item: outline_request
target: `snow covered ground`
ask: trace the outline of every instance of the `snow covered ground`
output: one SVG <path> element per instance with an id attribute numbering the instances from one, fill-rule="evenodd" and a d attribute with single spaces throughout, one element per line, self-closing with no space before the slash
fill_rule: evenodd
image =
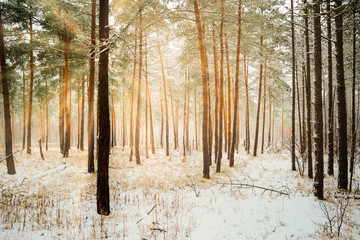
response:
<path id="1" fill-rule="evenodd" d="M 98 239 L 102 238 L 117 239 L 250 239 L 325 239 L 331 236 L 328 221 L 319 201 L 312 195 L 312 180 L 290 170 L 290 157 L 287 151 L 276 153 L 267 153 L 255 158 L 243 152 L 236 155 L 234 168 L 230 168 L 224 154 L 221 174 L 215 174 L 214 165 L 211 169 L 211 180 L 202 179 L 202 154 L 196 151 L 185 158 L 178 152 L 172 152 L 170 157 L 165 157 L 163 151 L 158 148 L 155 156 L 149 151 L 149 160 L 143 156 L 141 165 L 128 161 L 128 148 L 124 151 L 119 147 L 114 147 L 110 160 L 110 180 L 111 214 L 105 218 L 96 214 L 96 173 L 91 174 L 87 173 L 87 151 L 71 150 L 69 159 L 63 159 L 57 148 L 53 148 L 44 153 L 46 160 L 42 161 L 37 149 L 33 149 L 33 155 L 26 155 L 24 151 L 16 156 L 16 175 L 11 176 L 7 174 L 4 162 L 0 164 L 0 185 L 1 189 L 0 206 L 0 239 Z M 326 176 L 325 185 L 325 196 L 327 200 L 322 206 L 328 210 L 329 218 L 335 217 L 333 221 L 333 236 L 337 236 L 338 211 L 349 203 L 346 209 L 340 235 L 340 239 L 360 239 L 360 200 L 335 197 L 336 187 L 336 178 Z M 252 185 L 269 189 L 269 190 L 247 186 Z M 360 180 L 359 173 L 355 179 Z"/>

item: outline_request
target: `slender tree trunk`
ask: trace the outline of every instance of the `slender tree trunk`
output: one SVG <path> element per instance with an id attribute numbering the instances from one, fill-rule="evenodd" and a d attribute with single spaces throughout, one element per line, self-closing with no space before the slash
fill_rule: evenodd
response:
<path id="1" fill-rule="evenodd" d="M 228 46 L 227 35 L 225 32 L 225 48 L 227 67 L 227 78 L 228 96 L 228 104 L 227 123 L 227 133 L 226 131 L 227 139 L 227 145 L 228 159 L 230 159 L 230 155 L 231 155 L 230 151 L 231 147 L 231 83 L 230 70 L 229 53 Z"/>
<path id="2" fill-rule="evenodd" d="M 316 1 L 314 5 L 314 65 L 315 83 L 314 81 L 315 89 L 315 127 L 314 144 L 315 154 L 314 152 L 315 160 L 315 167 L 314 190 L 314 194 L 318 199 L 323 199 L 323 180 L 324 176 L 323 171 L 323 120 L 322 97 L 322 71 L 321 32 L 320 2 Z"/>
<path id="3" fill-rule="evenodd" d="M 245 123 L 246 126 L 245 128 L 246 134 L 246 138 L 245 142 L 246 147 L 245 147 L 248 154 L 250 153 L 250 142 L 249 117 L 249 102 L 248 83 L 248 66 L 246 58 L 246 55 L 244 55 L 244 63 L 245 81 L 246 100 Z"/>
<path id="4" fill-rule="evenodd" d="M 177 137 L 176 133 L 175 120 L 175 116 L 173 104 L 173 100 L 170 81 L 169 79 L 169 85 L 170 97 L 171 105 L 172 115 L 173 127 L 174 143 L 174 149 L 177 149 L 177 139 L 176 141 Z"/>
<path id="5" fill-rule="evenodd" d="M 108 173 L 109 161 L 110 139 L 110 130 L 109 107 L 108 67 L 108 56 L 109 50 L 107 44 L 109 36 L 108 20 L 109 14 L 109 0 L 100 0 L 99 21 L 99 37 L 100 41 L 99 70 L 98 99 L 98 105 L 102 107 L 98 107 L 98 117 L 97 158 L 98 163 L 97 178 L 97 213 L 103 215 L 110 215 L 109 188 L 109 177 Z"/>
<path id="6" fill-rule="evenodd" d="M 271 132 L 272 126 L 272 100 L 271 95 L 270 86 L 268 87 L 269 103 L 269 119 L 268 136 L 268 147 L 271 146 L 271 142 L 272 136 Z"/>
<path id="7" fill-rule="evenodd" d="M 90 60 L 90 68 L 88 96 L 88 102 L 89 100 L 88 106 L 89 110 L 88 115 L 88 173 L 94 172 L 94 143 L 95 131 L 94 124 L 95 126 L 94 115 L 94 105 L 95 83 L 95 50 L 96 40 L 95 36 L 96 20 L 96 0 L 92 0 L 92 4 L 91 13 L 92 11 L 91 20 L 91 37 Z"/>
<path id="8" fill-rule="evenodd" d="M 194 0 L 194 9 L 197 28 L 198 37 L 198 41 L 200 54 L 201 63 L 202 77 L 202 81 L 203 103 L 203 118 L 202 135 L 203 143 L 202 141 L 203 147 L 203 178 L 210 178 L 210 171 L 209 167 L 210 163 L 208 153 L 209 153 L 208 146 L 208 139 L 207 130 L 208 126 L 207 122 L 209 118 L 208 117 L 208 85 L 206 59 L 205 48 L 204 50 L 203 39 L 202 28 L 201 23 L 197 0 Z"/>
<path id="9" fill-rule="evenodd" d="M 16 173 L 14 161 L 13 157 L 12 142 L 12 129 L 10 117 L 10 111 L 9 94 L 7 74 L 7 69 L 5 51 L 4 37 L 2 20 L 1 3 L 0 8 L 0 57 L 1 71 L 2 89 L 4 113 L 5 131 L 5 148 L 7 172 L 12 175 Z"/>
<path id="10" fill-rule="evenodd" d="M 27 124 L 27 154 L 31 154 L 31 121 L 32 113 L 33 95 L 34 75 L 34 63 L 33 50 L 31 47 L 30 52 L 30 64 L 29 62 L 30 68 L 30 78 L 29 97 L 28 115 Z M 32 43 L 33 39 L 32 21 L 32 17 L 30 17 L 30 43 Z"/>
<path id="11" fill-rule="evenodd" d="M 147 44 L 147 38 L 145 41 L 145 93 L 146 91 L 145 98 L 145 123 L 146 127 L 145 140 L 145 144 L 146 158 L 148 158 L 148 101 L 149 103 L 148 98 L 149 93 L 148 90 L 148 66 L 147 57 L 148 53 Z"/>
<path id="12" fill-rule="evenodd" d="M 258 141 L 259 123 L 260 110 L 261 102 L 261 98 L 262 82 L 263 66 L 262 62 L 263 54 L 263 37 L 261 34 L 260 41 L 260 48 L 261 46 L 260 53 L 261 60 L 260 67 L 259 86 L 258 104 L 256 122 L 256 127 L 255 134 L 254 147 L 253 156 L 257 156 L 257 147 Z"/>
<path id="13" fill-rule="evenodd" d="M 221 13 L 220 34 L 220 77 L 219 81 L 220 85 L 219 101 L 220 99 L 219 118 L 219 131 L 218 135 L 219 139 L 218 146 L 218 154 L 216 158 L 217 160 L 216 172 L 219 173 L 221 170 L 221 166 L 223 138 L 223 121 L 224 101 L 223 85 L 224 79 L 224 53 L 223 42 L 224 10 L 224 0 L 221 0 Z"/>
<path id="14" fill-rule="evenodd" d="M 134 97 L 135 80 L 136 74 L 136 68 L 137 50 L 137 24 L 135 24 L 135 37 L 134 42 L 135 40 L 134 46 L 135 44 L 134 55 L 134 61 L 133 66 L 134 64 L 132 81 L 131 96 L 131 100 L 130 109 L 131 107 L 130 114 L 130 152 L 129 161 L 132 161 L 133 153 L 134 136 L 133 123 L 133 111 L 134 105 L 133 107 Z"/>
<path id="15" fill-rule="evenodd" d="M 283 146 L 284 136 L 284 116 L 283 111 L 284 113 L 283 100 L 283 93 L 281 96 L 281 146 Z"/>
<path id="16" fill-rule="evenodd" d="M 162 98 L 160 97 L 161 113 L 161 126 L 160 139 L 160 143 L 161 147 L 163 147 L 163 143 L 164 127 L 164 122 L 163 111 L 163 107 Z"/>
<path id="17" fill-rule="evenodd" d="M 147 85 L 147 89 L 149 104 L 149 109 L 150 125 L 150 140 L 152 147 L 152 153 L 155 154 L 154 138 L 153 127 L 152 113 L 151 102 L 151 98 L 149 88 Z"/>
<path id="18" fill-rule="evenodd" d="M 69 87 L 69 63 L 68 56 L 70 48 L 70 40 L 65 38 L 64 43 L 64 58 L 65 62 L 64 75 L 64 93 L 63 98 L 64 96 L 65 110 L 65 137 L 64 150 L 63 157 L 66 158 L 69 156 L 70 142 L 70 113 L 68 97 Z"/>
<path id="19" fill-rule="evenodd" d="M 309 178 L 313 178 L 312 153 L 312 146 L 311 113 L 311 86 L 310 65 L 310 53 L 309 34 L 308 27 L 309 29 L 308 18 L 308 9 L 304 7 L 305 32 L 305 37 L 306 59 L 306 94 L 307 116 L 307 148 L 308 170 L 308 176 Z M 304 4 L 306 5 L 308 0 L 304 0 Z"/>
<path id="20" fill-rule="evenodd" d="M 261 154 L 263 154 L 264 147 L 265 129 L 266 112 L 266 63 L 265 61 L 264 72 L 264 93 L 263 110 L 263 114 L 262 119 L 263 117 L 262 135 L 261 150 Z"/>
<path id="21" fill-rule="evenodd" d="M 176 106 L 175 119 L 176 139 L 176 145 L 178 148 L 179 144 L 179 139 L 178 141 L 179 137 L 178 138 L 179 134 L 179 130 L 178 132 L 179 126 L 179 97 L 176 101 Z"/>
<path id="22" fill-rule="evenodd" d="M 348 152 L 347 143 L 347 122 L 346 93 L 345 84 L 344 69 L 343 46 L 343 40 L 342 5 L 342 0 L 335 0 L 335 4 L 336 14 L 335 18 L 336 36 L 336 41 L 335 45 L 336 49 L 336 64 L 337 86 L 337 98 L 338 120 L 338 127 L 339 143 L 338 158 L 339 169 L 338 182 L 338 189 L 348 189 L 348 161 L 347 150 Z"/>
<path id="23" fill-rule="evenodd" d="M 81 114 L 80 99 L 80 88 L 78 83 L 77 96 L 78 109 L 77 118 L 78 118 L 77 121 L 77 149 L 80 149 L 80 134 L 81 136 L 80 129 Z"/>
<path id="24" fill-rule="evenodd" d="M 291 39 L 292 45 L 292 105 L 291 126 L 291 167 L 292 171 L 296 171 L 295 160 L 295 137 L 296 139 L 295 132 L 295 119 L 296 99 L 296 88 L 295 80 L 296 82 L 295 75 L 295 42 L 294 21 L 294 13 L 293 0 L 291 0 L 291 31 L 292 35 Z"/>
<path id="25" fill-rule="evenodd" d="M 189 132 L 189 124 L 190 108 L 190 102 L 189 85 L 187 88 L 187 108 L 186 125 L 186 147 L 189 152 L 190 149 Z M 188 84 L 190 84 L 190 77 L 189 68 L 188 71 Z"/>
<path id="26" fill-rule="evenodd" d="M 328 60 L 328 127 L 328 171 L 327 171 L 329 175 L 334 175 L 334 145 L 333 147 L 334 139 L 334 129 L 333 118 L 334 120 L 333 111 L 333 86 L 332 53 L 332 44 L 331 40 L 332 36 L 331 23 L 331 17 L 330 13 L 331 9 L 330 0 L 327 0 L 327 13 L 328 11 L 327 20 L 327 34 L 328 42 L 327 40 Z"/>
<path id="27" fill-rule="evenodd" d="M 214 69 L 215 89 L 215 136 L 215 162 L 217 162 L 217 158 L 219 150 L 219 77 L 218 68 L 217 49 L 216 45 L 217 46 L 215 34 L 215 25 L 213 25 L 212 33 L 213 35 L 213 47 L 214 65 Z"/>
<path id="28" fill-rule="evenodd" d="M 46 104 L 45 108 L 46 106 L 46 151 L 48 151 L 48 147 L 49 135 L 49 128 L 50 130 L 49 121 L 48 104 L 48 88 L 47 79 L 46 81 L 46 94 L 45 96 Z"/>
<path id="29" fill-rule="evenodd" d="M 136 123 L 135 132 L 135 148 L 136 164 L 140 164 L 140 151 L 139 147 L 140 141 L 140 129 L 141 109 L 141 87 L 142 83 L 141 79 L 142 75 L 142 10 L 140 6 L 139 9 L 139 28 L 140 32 L 139 41 L 139 73 L 138 84 L 137 105 Z"/>
<path id="30" fill-rule="evenodd" d="M 185 68 L 185 79 L 184 83 L 185 81 L 184 98 L 184 106 L 183 123 L 183 152 L 184 158 L 186 155 L 186 119 L 187 111 L 186 113 L 187 104 L 186 91 L 187 75 L 187 71 Z"/>
<path id="31" fill-rule="evenodd" d="M 352 188 L 352 181 L 354 173 L 355 168 L 354 166 L 355 160 L 356 140 L 356 103 L 355 99 L 356 79 L 356 34 L 355 13 L 355 9 L 353 9 L 353 22 L 354 20 L 353 29 L 353 50 L 352 58 L 353 63 L 352 76 L 352 117 L 351 126 L 352 124 L 351 131 L 351 146 L 350 167 L 350 178 L 349 189 L 351 192 Z"/>
<path id="32" fill-rule="evenodd" d="M 64 148 L 64 117 L 63 98 L 63 72 L 61 68 L 59 71 L 59 130 L 60 150 L 61 154 L 63 154 Z"/>
<path id="33" fill-rule="evenodd" d="M 164 98 L 165 115 L 166 119 L 165 134 L 167 135 L 165 136 L 166 142 L 166 156 L 169 156 L 169 125 L 168 114 L 167 101 L 166 86 L 165 75 L 164 70 L 162 57 L 161 53 L 160 46 L 158 47 L 159 51 L 160 61 L 161 65 L 163 80 Z"/>
<path id="34" fill-rule="evenodd" d="M 296 79 L 295 77 L 296 85 L 296 91 L 297 103 L 298 113 L 299 131 L 299 136 L 300 152 L 303 153 L 304 151 L 303 141 L 302 126 L 301 110 L 300 101 L 300 97 L 299 82 L 298 77 L 297 64 L 296 66 Z"/>
<path id="35" fill-rule="evenodd" d="M 195 116 L 193 117 L 195 117 L 194 121 L 195 133 L 195 149 L 198 150 L 198 143 L 197 128 L 197 107 L 196 103 L 197 105 L 196 100 L 196 88 L 194 88 L 194 112 Z"/>
<path id="36" fill-rule="evenodd" d="M 236 58 L 235 79 L 235 95 L 234 104 L 233 125 L 233 130 L 232 135 L 233 133 L 230 152 L 230 161 L 229 166 L 232 167 L 234 166 L 234 158 L 235 148 L 239 138 L 238 131 L 238 121 L 239 123 L 238 115 L 239 87 L 239 78 L 240 58 L 241 36 L 242 24 L 242 20 L 241 15 L 242 11 L 242 0 L 239 0 L 238 15 L 238 28 L 237 47 Z"/>
<path id="37" fill-rule="evenodd" d="M 26 106 L 25 99 L 25 73 L 23 70 L 23 138 L 22 149 L 25 149 L 26 137 L 26 108 L 25 104 Z"/>
<path id="38" fill-rule="evenodd" d="M 81 109 L 81 123 L 80 128 L 81 132 L 80 137 L 80 150 L 84 150 L 84 130 L 85 132 L 84 125 L 84 118 L 85 100 L 85 76 L 83 76 L 81 88 L 82 88 L 82 92 Z"/>

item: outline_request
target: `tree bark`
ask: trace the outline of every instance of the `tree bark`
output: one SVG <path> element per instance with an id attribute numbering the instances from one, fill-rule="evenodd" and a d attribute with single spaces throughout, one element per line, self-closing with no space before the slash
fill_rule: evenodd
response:
<path id="1" fill-rule="evenodd" d="M 97 178 L 97 213 L 103 215 L 110 215 L 109 190 L 109 177 L 108 173 L 109 161 L 110 139 L 110 130 L 109 107 L 108 67 L 108 55 L 109 51 L 108 47 L 109 31 L 108 25 L 109 11 L 109 0 L 100 0 L 99 21 L 99 37 L 100 41 L 99 72 L 98 97 L 98 105 L 102 107 L 98 107 L 98 117 L 97 158 L 98 163 Z"/>
<path id="2" fill-rule="evenodd" d="M 292 54 L 292 105 L 291 126 L 291 167 L 292 171 L 296 171 L 295 160 L 295 119 L 296 99 L 296 89 L 295 80 L 296 82 L 295 75 L 295 42 L 294 21 L 294 15 L 293 0 L 291 0 L 291 30 Z"/>
<path id="3" fill-rule="evenodd" d="M 12 175 L 16 173 L 14 161 L 13 157 L 12 142 L 12 129 L 10 115 L 9 89 L 8 88 L 7 68 L 6 61 L 5 50 L 4 37 L 2 20 L 1 3 L 0 8 L 0 53 L 1 75 L 2 85 L 3 105 L 4 109 L 5 131 L 5 148 L 7 172 Z"/>
<path id="4" fill-rule="evenodd" d="M 356 81 L 356 34 L 355 13 L 355 9 L 353 9 L 353 22 L 354 20 L 353 29 L 353 35 L 352 52 L 353 50 L 352 59 L 353 63 L 352 70 L 352 111 L 351 130 L 351 138 L 352 136 L 351 143 L 351 147 L 350 166 L 350 178 L 349 189 L 351 192 L 352 188 L 352 181 L 354 173 L 355 168 L 354 167 L 355 160 L 356 140 L 356 103 L 355 99 Z"/>
<path id="5" fill-rule="evenodd" d="M 166 156 L 169 156 L 169 124 L 168 115 L 167 100 L 166 87 L 165 74 L 164 70 L 162 57 L 161 53 L 160 46 L 158 46 L 160 59 L 161 66 L 163 79 L 164 98 L 164 100 L 165 115 L 166 123 L 165 129 L 166 151 Z"/>
<path id="6" fill-rule="evenodd" d="M 209 153 L 208 146 L 208 137 L 207 133 L 208 125 L 207 123 L 208 119 L 208 85 L 206 60 L 205 51 L 203 43 L 203 35 L 201 23 L 200 14 L 198 7 L 198 3 L 197 0 L 194 0 L 194 10 L 196 22 L 198 37 L 198 42 L 200 54 L 201 63 L 202 81 L 203 103 L 203 122 L 202 129 L 203 159 L 203 178 L 210 178 L 210 169 L 209 167 L 210 163 L 208 153 Z"/>
<path id="7" fill-rule="evenodd" d="M 266 68 L 266 63 L 265 61 L 264 72 L 264 93 L 263 110 L 263 114 L 262 119 L 263 117 L 262 135 L 261 150 L 261 154 L 263 154 L 264 147 L 265 129 L 266 112 L 266 72 L 265 74 Z"/>
<path id="8" fill-rule="evenodd" d="M 240 58 L 241 36 L 242 24 L 242 20 L 241 15 L 242 11 L 242 0 L 239 0 L 238 15 L 238 26 L 237 47 L 236 58 L 235 79 L 235 95 L 234 104 L 233 125 L 233 130 L 232 135 L 233 133 L 230 152 L 230 161 L 229 166 L 232 167 L 234 166 L 234 158 L 235 148 L 238 141 L 239 136 L 238 133 L 238 121 L 239 123 L 238 115 L 239 87 L 239 78 Z"/>
<path id="9" fill-rule="evenodd" d="M 217 158 L 219 150 L 219 102 L 219 79 L 218 66 L 217 49 L 216 45 L 217 46 L 215 34 L 215 25 L 214 23 L 212 31 L 213 37 L 213 47 L 214 65 L 214 69 L 215 89 L 215 132 L 214 136 L 215 144 L 215 162 L 217 162 Z"/>
<path id="10" fill-rule="evenodd" d="M 314 190 L 314 194 L 318 199 L 323 199 L 323 181 L 324 177 L 323 172 L 323 120 L 322 97 L 322 63 L 321 40 L 320 5 L 320 1 L 316 1 L 314 5 L 314 65 L 315 83 L 314 81 L 315 89 L 315 123 L 314 127 L 315 132 L 314 139 L 314 145 L 315 153 L 314 151 L 315 161 L 315 167 Z"/>
<path id="11" fill-rule="evenodd" d="M 245 131 L 246 133 L 245 148 L 248 154 L 250 153 L 250 136 L 249 117 L 249 102 L 248 83 L 248 66 L 246 58 L 246 55 L 244 55 L 244 64 L 245 82 L 246 101 L 245 121 Z"/>
<path id="12" fill-rule="evenodd" d="M 68 56 L 70 48 L 70 39 L 65 38 L 64 41 L 64 58 L 65 62 L 64 73 L 64 93 L 63 98 L 64 96 L 65 110 L 65 137 L 64 150 L 63 157 L 66 158 L 69 156 L 70 142 L 70 111 L 69 106 L 70 106 L 68 98 L 69 86 L 69 61 Z"/>
<path id="13" fill-rule="evenodd" d="M 149 104 L 149 109 L 150 125 L 150 140 L 152 147 L 152 153 L 155 154 L 154 138 L 153 127 L 152 113 L 151 102 L 151 98 L 149 88 L 147 85 L 147 89 Z"/>
<path id="14" fill-rule="evenodd" d="M 228 96 L 228 102 L 227 122 L 227 130 L 226 135 L 227 141 L 227 145 L 228 159 L 230 159 L 230 155 L 231 155 L 230 151 L 231 147 L 231 83 L 230 70 L 229 53 L 228 46 L 227 35 L 225 32 L 225 46 L 226 52 L 225 50 L 226 55 L 227 69 L 227 78 Z"/>
<path id="15" fill-rule="evenodd" d="M 25 73 L 23 69 L 23 100 L 22 98 L 23 102 L 23 136 L 22 149 L 25 149 L 26 137 L 26 108 L 25 104 L 26 106 L 25 99 Z"/>
<path id="16" fill-rule="evenodd" d="M 263 66 L 262 62 L 263 54 L 263 37 L 261 34 L 260 41 L 260 54 L 261 60 L 260 67 L 259 86 L 258 104 L 256 120 L 255 138 L 254 143 L 254 147 L 253 156 L 257 156 L 257 147 L 258 141 L 259 123 L 260 110 L 261 102 L 261 98 L 262 82 Z"/>
<path id="17" fill-rule="evenodd" d="M 308 27 L 309 27 L 308 20 L 308 9 L 304 7 L 305 34 L 306 62 L 306 94 L 307 116 L 307 149 L 308 171 L 308 176 L 309 178 L 313 178 L 312 156 L 312 132 L 311 127 L 312 129 L 311 122 L 311 91 L 310 60 L 309 32 Z M 306 5 L 308 0 L 304 0 L 304 4 Z"/>
<path id="18" fill-rule="evenodd" d="M 46 94 L 45 96 L 46 100 L 45 98 L 46 104 L 45 103 L 46 111 L 46 151 L 48 151 L 48 147 L 49 135 L 50 124 L 49 121 L 48 104 L 48 88 L 47 79 L 46 82 Z"/>
<path id="19" fill-rule="evenodd" d="M 34 75 L 34 63 L 33 50 L 31 46 L 30 51 L 30 64 L 29 62 L 30 68 L 30 78 L 29 97 L 28 115 L 27 124 L 27 154 L 31 154 L 31 121 L 32 113 L 33 95 Z M 33 41 L 33 36 L 32 21 L 32 17 L 30 17 L 30 43 L 34 42 Z"/>
<path id="20" fill-rule="evenodd" d="M 84 150 L 84 130 L 85 132 L 84 125 L 84 118 L 85 100 L 85 76 L 83 76 L 81 88 L 82 88 L 82 92 L 81 109 L 81 121 L 80 128 L 81 132 L 80 137 L 80 150 Z"/>
<path id="21" fill-rule="evenodd" d="M 223 121 L 224 101 L 223 85 L 224 77 L 224 55 L 223 40 L 224 10 L 224 0 L 221 0 L 221 13 L 220 34 L 220 80 L 219 78 L 220 87 L 219 92 L 220 90 L 219 97 L 220 104 L 219 111 L 219 131 L 218 135 L 219 139 L 218 146 L 218 154 L 216 157 L 216 161 L 217 165 L 216 167 L 216 171 L 218 174 L 221 170 L 221 166 L 223 138 Z"/>
<path id="22" fill-rule="evenodd" d="M 135 24 L 135 37 L 134 42 L 135 47 L 134 52 L 134 64 L 132 81 L 131 96 L 131 100 L 130 109 L 131 107 L 130 114 L 130 152 L 129 161 L 132 161 L 133 153 L 134 136 L 133 123 L 133 114 L 134 90 L 135 86 L 136 68 L 137 50 L 137 24 Z"/>
<path id="23" fill-rule="evenodd" d="M 139 9 L 139 28 L 140 32 L 139 41 L 139 73 L 138 84 L 137 105 L 136 123 L 135 132 L 135 150 L 136 164 L 140 164 L 141 163 L 140 158 L 140 151 L 139 147 L 140 141 L 140 129 L 141 109 L 141 91 L 142 79 L 141 81 L 142 73 L 142 10 L 140 6 Z"/>
<path id="24" fill-rule="evenodd" d="M 335 0 L 335 4 L 336 14 L 335 18 L 336 38 L 335 48 L 336 50 L 336 66 L 337 88 L 337 99 L 338 121 L 338 135 L 339 139 L 338 160 L 339 167 L 338 182 L 338 189 L 348 189 L 348 171 L 347 140 L 347 122 L 346 93 L 345 84 L 344 69 L 343 46 L 343 40 L 342 5 L 342 0 Z"/>

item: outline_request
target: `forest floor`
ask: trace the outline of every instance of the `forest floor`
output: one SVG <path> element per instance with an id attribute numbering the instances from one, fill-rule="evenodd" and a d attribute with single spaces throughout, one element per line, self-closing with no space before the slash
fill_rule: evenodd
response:
<path id="1" fill-rule="evenodd" d="M 158 149 L 155 155 L 149 154 L 149 160 L 142 156 L 142 165 L 136 165 L 135 161 L 129 162 L 127 149 L 115 147 L 110 158 L 110 196 L 111 214 L 107 216 L 99 216 L 96 212 L 96 174 L 87 174 L 87 152 L 71 149 L 69 158 L 63 159 L 57 148 L 51 148 L 44 154 L 46 159 L 42 161 L 36 147 L 31 156 L 22 151 L 15 157 L 17 174 L 12 176 L 6 174 L 6 166 L 3 161 L 0 165 L 0 239 L 99 239 L 103 238 L 118 239 L 230 239 L 323 239 L 338 235 L 338 226 L 343 218 L 340 239 L 360 239 L 360 200 L 353 198 L 351 194 L 336 194 L 336 178 L 327 176 L 325 182 L 325 201 L 318 201 L 312 194 L 312 180 L 301 176 L 296 172 L 290 170 L 290 156 L 288 151 L 269 151 L 255 158 L 243 152 L 236 154 L 234 168 L 228 168 L 228 161 L 224 155 L 221 173 L 216 174 L 213 165 L 211 169 L 211 179 L 202 179 L 202 153 L 194 151 L 184 158 L 180 152 L 172 152 L 170 157 L 165 157 L 163 150 Z M 333 228 L 331 233 L 328 219 L 332 219 Z M 358 168 L 355 179 L 360 180 Z"/>

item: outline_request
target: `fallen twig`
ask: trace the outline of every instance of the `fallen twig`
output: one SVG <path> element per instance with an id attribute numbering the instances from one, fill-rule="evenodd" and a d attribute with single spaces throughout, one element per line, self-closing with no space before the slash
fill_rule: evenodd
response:
<path id="1" fill-rule="evenodd" d="M 155 209 L 158 204 L 156 203 L 151 209 L 151 210 L 147 212 L 147 216 L 148 215 Z M 141 222 L 143 219 L 143 217 L 137 221 L 137 223 Z"/>
<path id="2" fill-rule="evenodd" d="M 287 192 L 281 191 L 274 189 L 269 188 L 255 185 L 254 184 L 250 185 L 252 184 L 236 183 L 222 183 L 219 182 L 215 184 L 226 185 L 237 186 L 241 187 L 254 188 L 261 189 L 267 191 L 274 192 L 278 193 L 282 195 L 286 195 L 289 196 L 289 193 Z"/>

